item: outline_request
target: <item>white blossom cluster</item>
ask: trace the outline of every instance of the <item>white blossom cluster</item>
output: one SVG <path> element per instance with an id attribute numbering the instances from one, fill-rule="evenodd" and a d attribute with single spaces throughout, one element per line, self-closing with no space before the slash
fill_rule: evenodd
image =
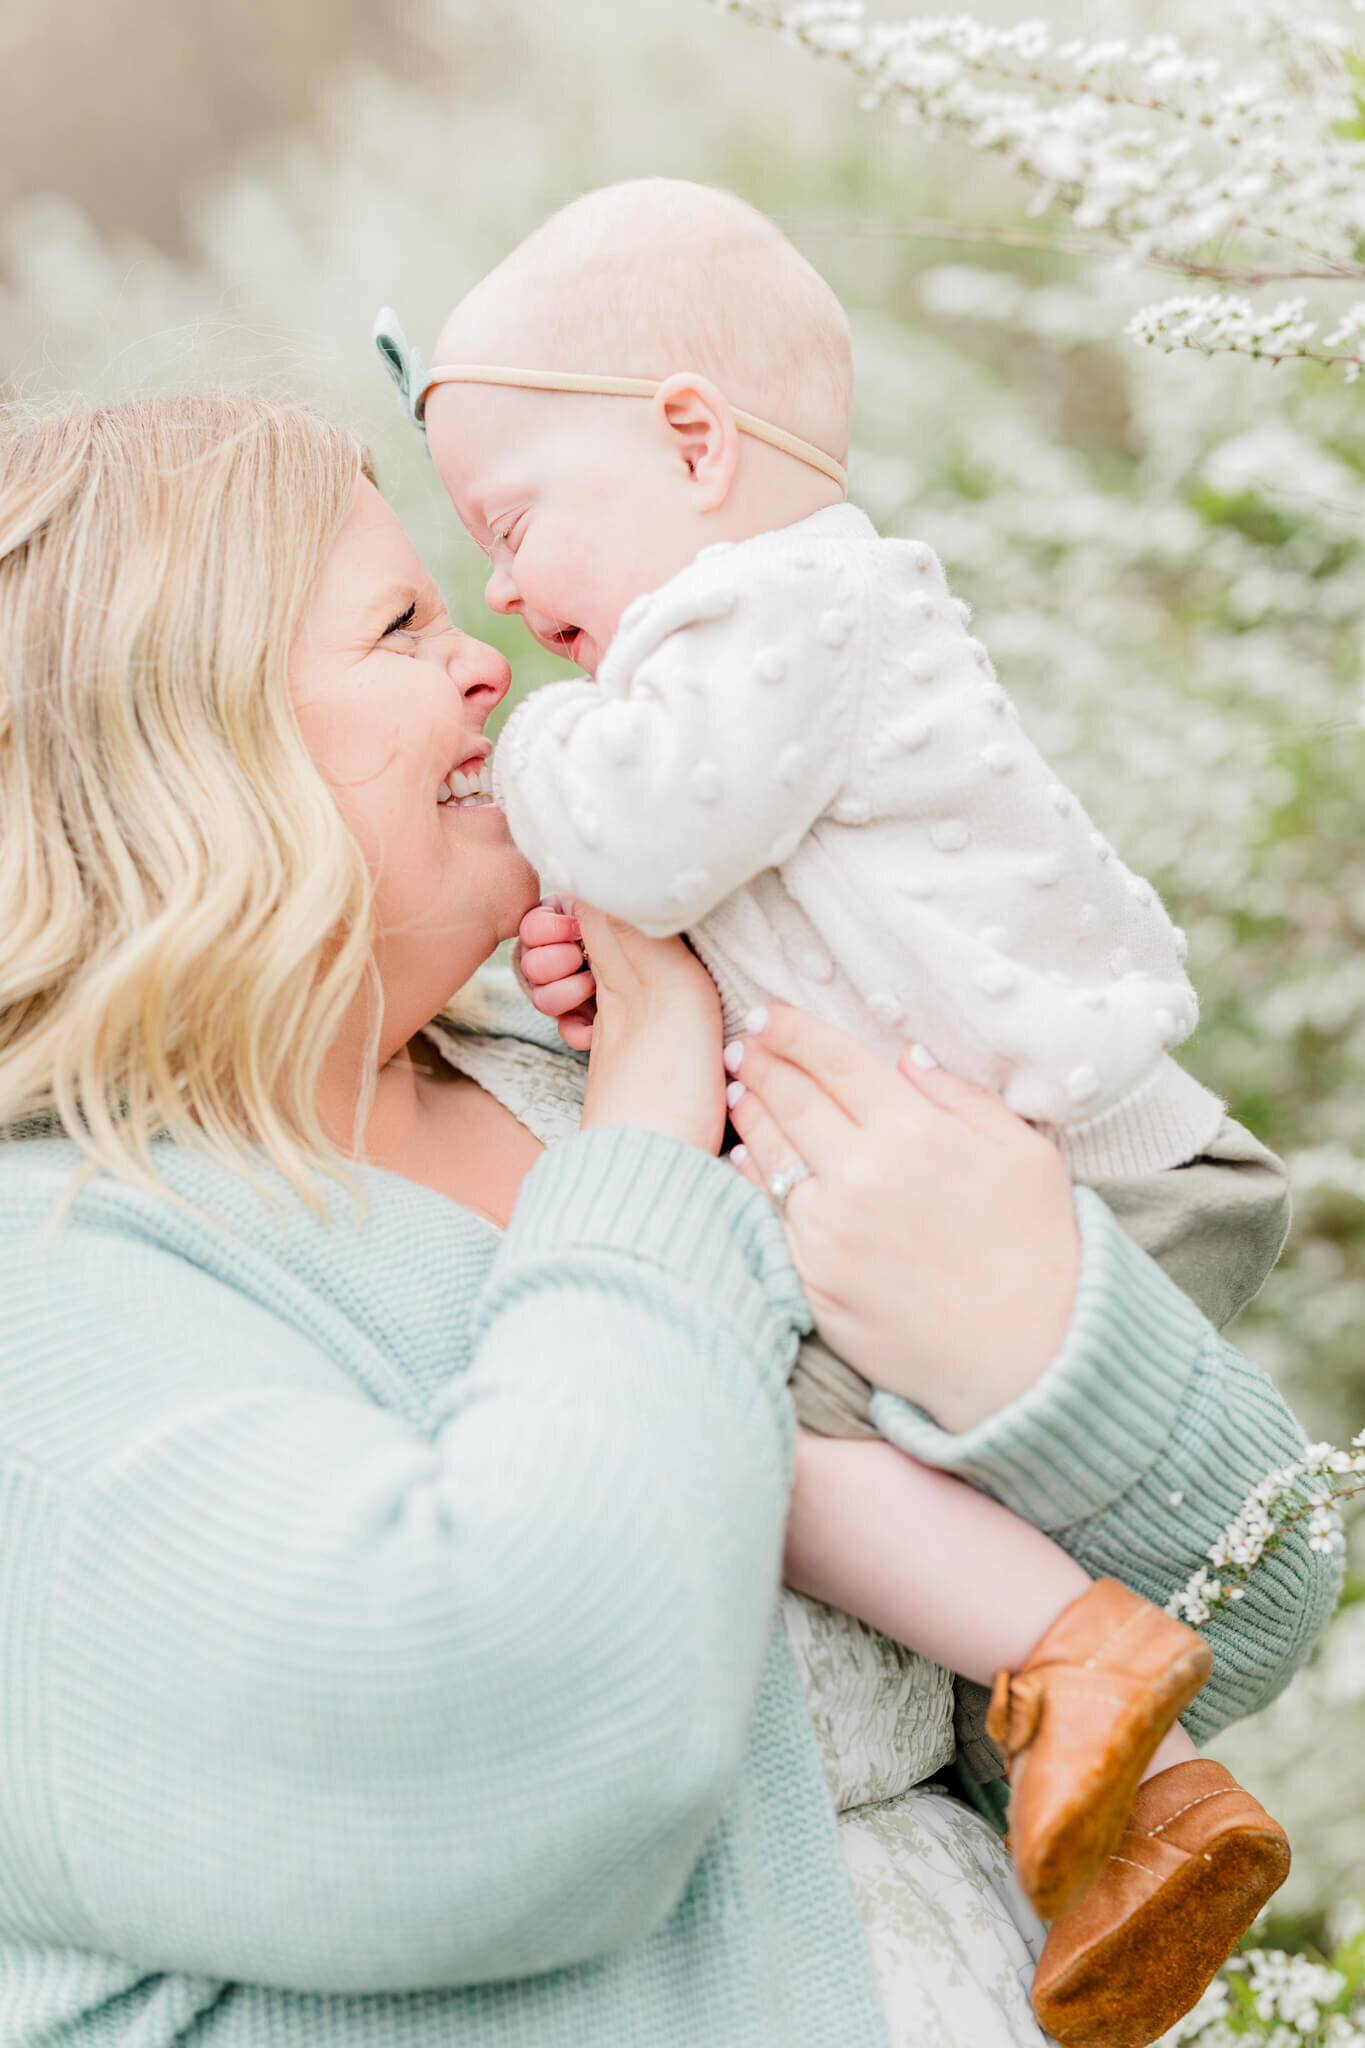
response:
<path id="1" fill-rule="evenodd" d="M 1172 1594 L 1166 1611 L 1198 1628 L 1214 1614 L 1243 1597 L 1247 1578 L 1263 1559 L 1272 1553 L 1290 1529 L 1304 1522 L 1311 1549 L 1329 1555 L 1346 1548 L 1337 1502 L 1365 1491 L 1365 1430 L 1361 1431 L 1348 1452 L 1324 1443 L 1311 1444 L 1300 1459 L 1274 1471 L 1261 1480 L 1206 1553 L 1214 1572 L 1201 1565 L 1183 1588 Z"/>
<path id="2" fill-rule="evenodd" d="M 1162 2048 L 1232 2048 L 1248 2039 L 1271 2044 L 1271 2048 L 1365 2048 L 1365 2007 L 1356 1996 L 1360 1986 L 1350 1980 L 1358 1974 L 1275 1949 L 1256 1949 L 1233 1959 L 1192 2010 L 1163 2038 Z"/>
<path id="3" fill-rule="evenodd" d="M 1126 331 L 1136 342 L 1169 350 L 1188 348 L 1207 355 L 1222 352 L 1239 353 L 1276 362 L 1295 357 L 1341 364 L 1347 381 L 1356 382 L 1365 366 L 1365 303 L 1351 308 L 1323 338 L 1317 352 L 1311 346 L 1321 332 L 1321 324 L 1309 315 L 1307 299 L 1299 295 L 1268 308 L 1256 308 L 1244 296 L 1227 294 L 1177 296 L 1145 307 L 1131 320 Z M 1347 351 L 1329 356 L 1326 351 L 1336 347 Z"/>
<path id="4" fill-rule="evenodd" d="M 1350 283 L 1365 284 L 1365 74 L 1352 48 L 1360 35 L 1361 0 L 1317 0 L 1317 12 L 1296 12 L 1283 0 L 1242 0 L 1182 37 L 1167 33 L 1094 39 L 1033 19 L 1000 28 L 967 16 L 870 21 L 860 0 L 713 0 L 714 5 L 771 28 L 853 70 L 867 111 L 890 105 L 898 118 L 1001 158 L 1031 189 L 1030 213 L 1051 216 L 1122 249 L 1132 260 L 1249 286 L 1281 278 L 1313 278 L 1330 307 Z M 1353 382 L 1365 364 L 1365 299 L 1313 318 L 1300 298 L 1259 310 L 1241 295 L 1219 292 L 1166 300 L 1143 310 L 1127 331 L 1148 345 L 1338 363 Z"/>

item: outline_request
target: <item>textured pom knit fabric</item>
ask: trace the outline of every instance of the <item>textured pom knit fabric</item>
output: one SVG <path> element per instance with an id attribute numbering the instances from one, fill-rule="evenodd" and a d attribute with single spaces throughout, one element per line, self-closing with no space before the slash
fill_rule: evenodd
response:
<path id="1" fill-rule="evenodd" d="M 801 1695 L 773 1612 L 792 1438 L 785 1379 L 806 1313 L 776 1219 L 727 1166 L 658 1137 L 595 1130 L 562 1144 L 531 1172 L 506 1235 L 427 1189 L 365 1169 L 363 1219 L 339 1196 L 331 1224 L 170 1147 L 160 1156 L 183 1205 L 99 1181 L 55 1235 L 47 1226 L 76 1162 L 65 1142 L 28 1139 L 0 1151 L 0 1655 L 0 2042 L 18 2048 L 598 2048 L 884 2048 L 885 2032 Z M 1291 1457 L 1300 1437 L 1273 1389 L 1210 1330 L 1095 1204 L 1083 1204 L 1084 1263 L 1076 1316 L 1062 1355 L 1016 1408 L 956 1440 L 898 1403 L 886 1432 L 1012 1501 L 1090 1563 L 1161 1596 L 1184 1579 L 1254 1473 Z M 1284 1684 L 1331 1605 L 1336 1568 L 1291 1538 L 1222 1628 L 1209 1722 L 1248 1710 Z"/>
<path id="2" fill-rule="evenodd" d="M 685 572 L 627 608 L 596 679 L 544 686 L 514 712 L 494 758 L 495 783 L 516 839 L 550 891 L 573 893 L 658 935 L 686 930 L 719 984 L 731 1030 L 757 1002 L 788 1001 L 856 1032 L 894 1058 L 909 1038 L 925 1043 L 958 1074 L 993 1089 L 1017 1112 L 1057 1133 L 1072 1174 L 1081 1180 L 1156 1172 L 1197 1156 L 1219 1126 L 1222 1105 L 1168 1057 L 1195 1027 L 1198 1006 L 1181 964 L 1184 944 L 1149 884 L 1126 868 L 1027 739 L 932 550 L 917 541 L 880 539 L 864 513 L 840 505 L 777 532 L 705 550 Z"/>

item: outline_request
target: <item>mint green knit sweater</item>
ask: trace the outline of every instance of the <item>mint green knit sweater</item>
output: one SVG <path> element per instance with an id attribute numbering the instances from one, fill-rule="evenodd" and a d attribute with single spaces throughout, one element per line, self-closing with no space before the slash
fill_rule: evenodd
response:
<path id="1" fill-rule="evenodd" d="M 291 1200 L 276 1214 L 240 1179 L 167 1150 L 168 1178 L 223 1225 L 127 1187 L 98 1182 L 55 1238 L 42 1230 L 74 1164 L 63 1141 L 30 1139 L 0 1153 L 0 2043 L 15 2048 L 786 2048 L 881 2048 L 885 2036 L 802 1701 L 773 1614 L 792 1437 L 784 1383 L 806 1312 L 773 1215 L 730 1169 L 684 1146 L 635 1133 L 595 1131 L 555 1149 L 530 1174 L 506 1236 L 425 1188 L 367 1170 L 368 1217 L 321 1225 Z M 1035 1515 L 1086 1562 L 1164 1598 L 1256 1475 L 1295 1451 L 1295 1424 L 1263 1378 L 1218 1338 L 1093 1200 L 1085 1198 L 1082 1295 L 1065 1351 L 1017 1408 L 959 1440 L 892 1403 L 890 1431 Z M 1219 1631 L 1203 1726 L 1258 1705 L 1284 1683 L 1329 1611 L 1334 1569 L 1294 1542 Z"/>

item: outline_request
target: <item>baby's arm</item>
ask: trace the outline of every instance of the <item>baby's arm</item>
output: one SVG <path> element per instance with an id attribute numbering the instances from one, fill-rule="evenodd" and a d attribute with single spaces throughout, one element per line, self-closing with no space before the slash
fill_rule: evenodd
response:
<path id="1" fill-rule="evenodd" d="M 546 686 L 529 697 L 510 720 L 494 759 L 495 783 L 517 845 L 537 867 L 547 892 L 576 895 L 658 937 L 684 930 L 756 873 L 785 859 L 840 788 L 855 694 L 845 682 L 861 652 L 853 571 L 831 559 L 812 567 L 774 549 L 729 568 L 726 556 L 706 557 L 626 615 L 595 685 L 578 682 Z"/>
<path id="2" fill-rule="evenodd" d="M 856 1617 L 959 1674 L 990 1686 L 1000 1668 L 1017 1669 L 1061 1611 L 1093 1583 L 1079 1564 L 1046 1536 L 976 1489 L 918 1462 L 884 1442 L 824 1437 L 802 1429 L 798 1437 L 795 1485 L 786 1536 L 785 1577 L 793 1588 Z"/>

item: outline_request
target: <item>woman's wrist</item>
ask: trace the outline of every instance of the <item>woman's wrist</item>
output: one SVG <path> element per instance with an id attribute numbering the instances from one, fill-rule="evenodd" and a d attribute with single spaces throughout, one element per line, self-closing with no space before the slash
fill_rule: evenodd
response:
<path id="1" fill-rule="evenodd" d="M 1061 1222 L 1022 1259 L 1015 1243 L 1002 1242 L 997 1283 L 1008 1306 L 1007 1325 L 992 1302 L 984 1304 L 980 1320 L 981 1345 L 974 1357 L 954 1343 L 952 1365 L 929 1381 L 921 1363 L 912 1353 L 908 1375 L 920 1384 L 912 1397 L 945 1433 L 961 1435 L 1011 1407 L 1044 1376 L 1066 1345 L 1075 1307 L 1082 1266 L 1082 1244 L 1073 1209 L 1068 1227 Z M 978 1310 L 965 1291 L 959 1307 L 963 1319 L 978 1323 Z"/>
<path id="2" fill-rule="evenodd" d="M 725 1125 L 724 1070 L 721 1061 L 720 1000 L 708 972 L 679 939 L 652 939 L 585 906 L 577 906 L 584 943 L 591 957 L 597 997 L 582 1128 L 635 1129 L 688 1143 L 714 1156 L 718 1152 Z"/>
<path id="3" fill-rule="evenodd" d="M 1071 1315 L 1055 1354 L 1011 1397 L 959 1430 L 947 1427 L 925 1405 L 879 1390 L 871 1397 L 871 1418 L 883 1436 L 919 1460 L 967 1479 L 1041 1527 L 1081 1522 L 1108 1509 L 1163 1452 L 1210 1331 L 1201 1313 L 1127 1237 L 1098 1197 L 1082 1188 L 1074 1194 L 1081 1249 L 1079 1276 Z"/>

